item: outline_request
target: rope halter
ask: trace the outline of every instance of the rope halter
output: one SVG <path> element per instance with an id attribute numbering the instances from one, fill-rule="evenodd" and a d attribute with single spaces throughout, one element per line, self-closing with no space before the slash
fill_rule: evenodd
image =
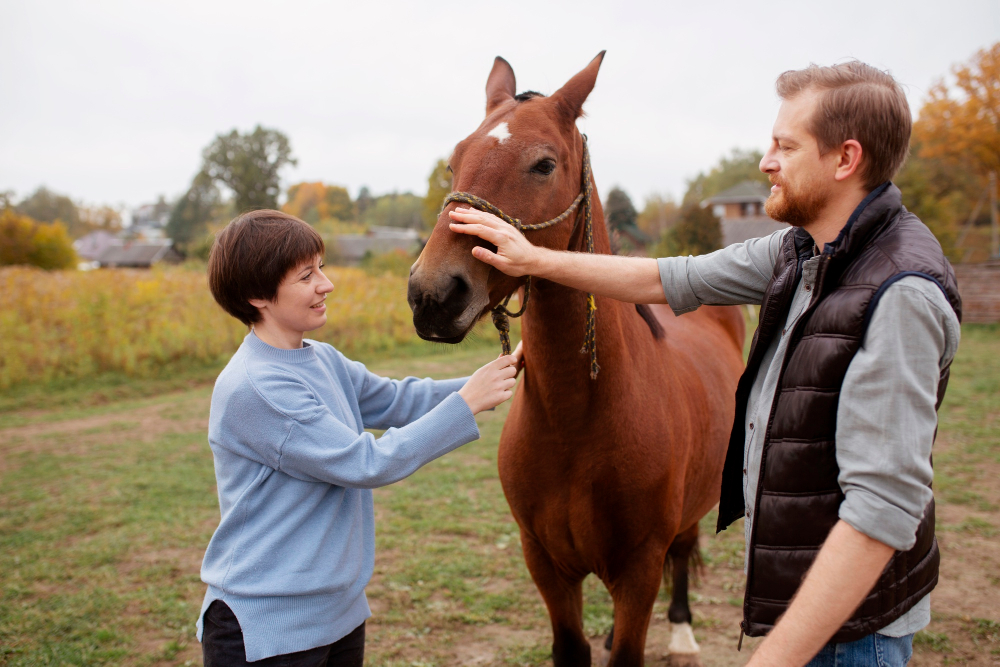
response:
<path id="1" fill-rule="evenodd" d="M 594 254 L 594 246 L 592 216 L 592 201 L 593 187 L 591 181 L 591 166 L 587 138 L 583 134 L 583 150 L 581 191 L 567 209 L 557 216 L 549 220 L 533 224 L 526 224 L 506 214 L 500 209 L 486 200 L 468 192 L 452 192 L 445 197 L 442 208 L 452 202 L 464 203 L 478 210 L 492 214 L 514 227 L 520 232 L 541 230 L 562 222 L 574 214 L 581 205 L 584 218 L 584 234 L 587 253 Z M 509 295 L 491 311 L 493 322 L 499 334 L 503 355 L 511 355 L 511 347 L 509 335 L 509 318 L 518 318 L 525 312 L 530 294 L 531 276 L 527 276 L 524 298 L 520 308 L 516 313 L 509 311 L 508 306 L 513 293 Z M 587 300 L 586 333 L 581 353 L 590 353 L 590 377 L 595 380 L 599 371 L 596 347 L 596 305 L 594 293 L 588 293 Z"/>

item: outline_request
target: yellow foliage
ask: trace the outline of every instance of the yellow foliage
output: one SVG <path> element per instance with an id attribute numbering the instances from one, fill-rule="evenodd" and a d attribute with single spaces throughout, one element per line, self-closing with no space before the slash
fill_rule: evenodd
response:
<path id="1" fill-rule="evenodd" d="M 20 215 L 10 208 L 5 208 L 0 211 L 0 265 L 31 265 L 46 269 L 60 269 L 74 267 L 77 261 L 70 236 L 62 223 L 40 223 L 27 216 Z"/>
<path id="2" fill-rule="evenodd" d="M 149 271 L 118 269 L 87 272 L 45 271 L 27 267 L 0 268 L 0 389 L 26 382 L 41 382 L 113 372 L 142 377 L 190 364 L 222 363 L 237 349 L 247 329 L 219 308 L 210 295 L 205 274 L 180 267 L 162 267 Z M 370 275 L 359 269 L 334 267 L 327 272 L 336 287 L 328 300 L 328 324 L 308 336 L 332 344 L 349 356 L 361 351 L 392 350 L 395 346 L 417 340 L 406 300 L 406 278 L 390 274 Z"/>
<path id="3" fill-rule="evenodd" d="M 920 146 L 920 157 L 956 163 L 971 160 L 979 174 L 1000 170 L 1000 42 L 987 49 L 980 50 L 967 65 L 957 66 L 954 70 L 959 96 L 952 97 L 948 86 L 942 81 L 933 87 L 914 127 L 914 138 Z"/>
<path id="4" fill-rule="evenodd" d="M 452 190 L 452 174 L 445 160 L 439 158 L 428 178 L 428 190 L 423 201 L 421 214 L 425 229 L 431 230 L 436 226 L 443 204 L 443 200 Z"/>
<path id="5" fill-rule="evenodd" d="M 348 191 L 343 187 L 332 185 L 326 185 L 321 182 L 304 182 L 291 186 L 288 190 L 288 200 L 281 210 L 313 224 L 326 220 L 335 220 L 348 221 L 354 219 L 354 208 Z"/>

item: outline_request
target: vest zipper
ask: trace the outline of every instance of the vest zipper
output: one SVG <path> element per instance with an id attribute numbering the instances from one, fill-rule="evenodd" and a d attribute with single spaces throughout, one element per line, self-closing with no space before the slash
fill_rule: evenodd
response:
<path id="1" fill-rule="evenodd" d="M 786 351 L 785 356 L 781 361 L 782 367 L 777 381 L 777 385 L 761 447 L 761 460 L 759 468 L 753 515 L 750 519 L 751 523 L 750 542 L 748 546 L 751 552 L 747 554 L 747 589 L 744 600 L 744 619 L 741 623 L 741 635 L 740 646 L 749 614 L 749 588 L 755 563 L 753 550 L 756 544 L 756 533 L 758 525 L 758 517 L 763 487 L 762 482 L 766 466 L 767 449 L 770 442 L 771 431 L 778 404 L 778 399 L 789 358 L 794 351 L 793 344 L 797 345 L 795 337 L 804 325 L 804 322 L 818 304 L 827 265 L 829 261 L 829 256 L 821 256 L 809 304 L 799 317 L 789 334 L 789 347 Z"/>

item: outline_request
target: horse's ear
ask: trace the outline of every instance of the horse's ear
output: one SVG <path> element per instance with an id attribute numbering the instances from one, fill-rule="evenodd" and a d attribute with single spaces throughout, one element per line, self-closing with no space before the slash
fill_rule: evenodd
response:
<path id="1" fill-rule="evenodd" d="M 573 122 L 582 115 L 582 106 L 595 85 L 598 72 L 603 60 L 606 51 L 601 51 L 584 69 L 574 76 L 561 88 L 552 95 L 552 99 L 556 102 L 558 107 L 569 121 Z"/>
<path id="2" fill-rule="evenodd" d="M 486 88 L 487 103 L 486 108 L 486 116 L 490 115 L 497 106 L 513 98 L 516 92 L 516 85 L 514 71 L 508 62 L 501 57 L 497 56 L 487 81 Z"/>

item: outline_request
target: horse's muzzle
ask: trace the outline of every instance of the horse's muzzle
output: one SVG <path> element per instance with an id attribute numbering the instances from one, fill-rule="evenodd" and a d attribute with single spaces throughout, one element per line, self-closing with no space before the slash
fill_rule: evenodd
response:
<path id="1" fill-rule="evenodd" d="M 435 342 L 460 343 L 476 321 L 477 312 L 470 312 L 473 299 L 473 292 L 467 279 L 460 275 L 443 276 L 437 281 L 423 281 L 416 275 L 411 275 L 408 285 L 407 300 L 413 314 L 413 322 L 417 333 L 422 339 Z"/>

